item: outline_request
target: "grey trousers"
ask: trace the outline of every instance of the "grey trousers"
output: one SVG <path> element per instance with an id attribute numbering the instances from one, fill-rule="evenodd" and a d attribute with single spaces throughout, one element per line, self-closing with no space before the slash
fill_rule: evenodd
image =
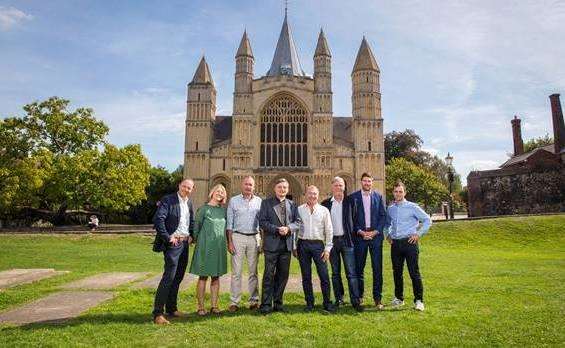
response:
<path id="1" fill-rule="evenodd" d="M 251 304 L 258 303 L 259 298 L 257 270 L 258 252 L 258 243 L 255 235 L 245 235 L 237 233 L 232 233 L 232 239 L 235 249 L 235 254 L 232 255 L 231 262 L 232 271 L 230 289 L 230 299 L 232 305 L 239 305 L 240 301 L 241 301 L 242 275 L 244 259 L 247 258 L 249 272 L 248 285 L 248 290 L 250 295 L 249 302 Z"/>

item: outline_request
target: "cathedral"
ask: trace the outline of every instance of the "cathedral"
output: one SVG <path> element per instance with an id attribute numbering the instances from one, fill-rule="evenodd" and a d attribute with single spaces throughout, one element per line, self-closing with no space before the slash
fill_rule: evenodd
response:
<path id="1" fill-rule="evenodd" d="M 344 178 L 349 192 L 358 189 L 361 174 L 368 171 L 374 178 L 374 188 L 383 194 L 385 185 L 383 122 L 381 114 L 380 70 L 367 40 L 363 37 L 352 71 L 352 116 L 333 116 L 331 52 L 323 30 L 319 33 L 314 55 L 314 70 L 312 76 L 304 72 L 302 68 L 286 13 L 284 19 L 270 68 L 263 76 L 256 76 L 254 72 L 254 57 L 250 40 L 245 31 L 235 55 L 235 68 L 232 116 L 216 116 L 216 92 L 211 70 L 203 56 L 192 79 L 188 85 L 184 166 L 184 176 L 195 180 L 194 202 L 198 206 L 206 202 L 209 188 L 220 182 L 226 187 L 230 196 L 239 192 L 240 181 L 246 175 L 253 175 L 256 183 L 256 193 L 263 197 L 273 194 L 273 182 L 283 176 L 290 184 L 290 196 L 298 203 L 304 202 L 304 193 L 307 186 L 313 184 L 320 188 L 320 199 L 331 193 L 331 180 L 336 174 Z"/>

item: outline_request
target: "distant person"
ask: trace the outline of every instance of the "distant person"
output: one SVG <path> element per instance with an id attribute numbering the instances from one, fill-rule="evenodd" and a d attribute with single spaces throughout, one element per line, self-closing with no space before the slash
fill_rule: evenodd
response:
<path id="1" fill-rule="evenodd" d="M 316 186 L 312 185 L 307 187 L 306 192 L 306 203 L 298 207 L 301 224 L 297 234 L 296 250 L 300 265 L 302 281 L 306 304 L 305 311 L 309 312 L 314 309 L 314 295 L 312 281 L 312 261 L 314 262 L 318 276 L 320 281 L 323 298 L 323 310 L 331 313 L 335 312 L 335 307 L 331 302 L 331 288 L 327 265 L 330 258 L 330 253 L 333 243 L 333 231 L 331 217 L 329 210 L 318 203 L 319 191 Z"/>
<path id="2" fill-rule="evenodd" d="M 371 260 L 373 283 L 373 289 L 372 293 L 375 306 L 380 310 L 384 308 L 382 301 L 382 287 L 383 283 L 382 268 L 382 256 L 383 230 L 386 224 L 386 209 L 383 197 L 377 192 L 372 189 L 373 181 L 373 177 L 368 173 L 363 173 L 361 177 L 361 190 L 355 192 L 350 195 L 353 219 L 353 229 L 355 233 L 354 245 L 356 264 L 356 268 L 359 279 L 359 297 L 362 302 L 364 294 L 364 270 L 366 263 L 368 251 L 370 252 Z"/>
<path id="3" fill-rule="evenodd" d="M 294 242 L 293 236 L 297 228 L 298 211 L 294 202 L 286 198 L 289 190 L 289 184 L 286 179 L 282 178 L 276 181 L 274 187 L 275 197 L 270 198 L 263 200 L 261 206 L 259 214 L 259 223 L 260 227 L 263 231 L 263 249 L 265 260 L 265 268 L 262 283 L 262 292 L 261 303 L 259 311 L 263 314 L 268 314 L 274 311 L 279 312 L 284 312 L 283 301 L 283 295 L 288 280 L 291 257 Z"/>
<path id="4" fill-rule="evenodd" d="M 190 273 L 199 276 L 197 287 L 197 297 L 198 305 L 197 314 L 203 316 L 208 314 L 204 307 L 204 302 L 207 279 L 211 278 L 210 290 L 211 296 L 211 307 L 210 312 L 214 314 L 221 314 L 218 303 L 220 284 L 220 276 L 227 274 L 227 253 L 226 230 L 226 208 L 224 208 L 227 198 L 227 193 L 224 185 L 218 184 L 212 188 L 208 196 L 209 201 L 197 210 L 195 221 L 195 227 L 193 235 L 195 243 L 195 247 L 190 268 Z"/>
<path id="5" fill-rule="evenodd" d="M 232 269 L 230 292 L 230 302 L 229 311 L 234 312 L 238 310 L 241 299 L 241 289 L 243 264 L 246 257 L 247 259 L 249 274 L 248 282 L 249 298 L 249 309 L 254 310 L 259 307 L 259 296 L 257 270 L 257 265 L 259 249 L 258 242 L 259 235 L 258 216 L 261 205 L 262 199 L 254 194 L 255 182 L 252 176 L 245 176 L 241 183 L 241 194 L 233 197 L 229 200 L 227 211 L 227 226 L 226 233 L 228 240 L 228 250 L 232 256 L 231 259 L 231 271 Z"/>
<path id="6" fill-rule="evenodd" d="M 406 191 L 405 185 L 400 181 L 395 184 L 393 189 L 394 201 L 388 208 L 387 212 L 388 216 L 387 239 L 391 245 L 391 256 L 395 289 L 395 297 L 391 303 L 393 307 L 404 306 L 403 283 L 403 273 L 404 261 L 406 260 L 407 266 L 412 283 L 414 298 L 414 308 L 419 311 L 424 311 L 423 294 L 423 286 L 418 264 L 419 252 L 418 244 L 420 239 L 429 229 L 432 223 L 429 215 L 416 204 L 405 199 Z"/>
<path id="7" fill-rule="evenodd" d="M 333 230 L 333 245 L 330 254 L 330 262 L 332 270 L 332 286 L 335 299 L 335 305 L 340 306 L 345 303 L 343 298 L 345 293 L 341 275 L 341 267 L 342 259 L 344 267 L 348 285 L 350 301 L 355 310 L 359 311 L 363 311 L 363 307 L 360 305 L 358 277 L 356 269 L 354 250 L 353 243 L 355 236 L 353 229 L 353 223 L 349 198 L 345 196 L 345 180 L 338 176 L 332 179 L 332 197 L 325 200 L 320 203 L 330 211 Z"/>
<path id="8" fill-rule="evenodd" d="M 154 243 L 153 250 L 157 252 L 163 252 L 164 258 L 164 272 L 155 296 L 153 315 L 155 325 L 170 324 L 164 315 L 165 311 L 171 317 L 180 317 L 184 314 L 177 309 L 177 300 L 179 287 L 184 277 L 188 261 L 189 245 L 192 239 L 191 235 L 193 232 L 194 222 L 193 205 L 190 197 L 194 189 L 194 182 L 190 179 L 183 179 L 178 185 L 178 192 L 164 196 L 161 200 L 154 221 L 155 227 L 157 232 Z"/>
<path id="9" fill-rule="evenodd" d="M 89 221 L 88 225 L 90 229 L 91 232 L 94 232 L 99 226 L 99 220 L 97 216 L 95 215 L 91 215 L 89 219 Z"/>

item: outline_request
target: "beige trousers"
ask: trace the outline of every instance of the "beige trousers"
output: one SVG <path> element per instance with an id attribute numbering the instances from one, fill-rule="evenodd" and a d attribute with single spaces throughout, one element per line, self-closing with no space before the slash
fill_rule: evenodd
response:
<path id="1" fill-rule="evenodd" d="M 232 239 L 235 249 L 235 254 L 231 257 L 232 276 L 231 274 L 230 299 L 232 305 L 238 305 L 241 300 L 241 290 L 243 263 L 245 258 L 247 258 L 249 272 L 248 285 L 248 289 L 250 294 L 249 303 L 252 304 L 259 302 L 258 280 L 257 273 L 258 249 L 258 235 L 245 235 L 237 233 L 232 233 Z"/>

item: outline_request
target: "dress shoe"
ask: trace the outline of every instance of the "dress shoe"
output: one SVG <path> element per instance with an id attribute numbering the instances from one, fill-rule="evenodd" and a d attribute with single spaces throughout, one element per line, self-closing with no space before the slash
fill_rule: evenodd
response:
<path id="1" fill-rule="evenodd" d="M 303 311 L 306 312 L 312 312 L 314 309 L 314 305 L 310 304 L 308 304 L 304 307 Z"/>
<path id="2" fill-rule="evenodd" d="M 268 306 L 262 306 L 259 308 L 259 312 L 264 315 L 271 314 L 273 311 L 272 307 Z"/>
<path id="3" fill-rule="evenodd" d="M 384 306 L 381 301 L 375 301 L 375 306 L 377 310 L 383 310 L 384 308 Z"/>
<path id="4" fill-rule="evenodd" d="M 286 309 L 282 306 L 284 305 L 276 305 L 275 307 L 274 305 L 273 311 L 276 312 L 286 313 Z"/>
<path id="5" fill-rule="evenodd" d="M 232 313 L 237 312 L 239 308 L 237 305 L 232 304 L 232 306 L 231 304 L 228 308 L 228 311 Z"/>
<path id="6" fill-rule="evenodd" d="M 252 310 L 257 310 L 259 308 L 259 304 L 257 303 L 253 303 L 249 305 L 249 309 Z"/>
<path id="7" fill-rule="evenodd" d="M 159 315 L 155 317 L 153 321 L 155 325 L 166 325 L 171 323 L 162 315 Z"/>
<path id="8" fill-rule="evenodd" d="M 355 310 L 356 311 L 360 313 L 364 311 L 364 309 L 362 305 L 360 304 L 354 304 L 353 307 Z"/>
<path id="9" fill-rule="evenodd" d="M 329 303 L 329 304 L 323 306 L 323 308 L 324 312 L 332 314 L 336 312 L 336 308 L 333 304 Z"/>
<path id="10" fill-rule="evenodd" d="M 336 307 L 343 306 L 346 304 L 342 299 L 337 300 L 335 301 L 335 305 Z"/>

